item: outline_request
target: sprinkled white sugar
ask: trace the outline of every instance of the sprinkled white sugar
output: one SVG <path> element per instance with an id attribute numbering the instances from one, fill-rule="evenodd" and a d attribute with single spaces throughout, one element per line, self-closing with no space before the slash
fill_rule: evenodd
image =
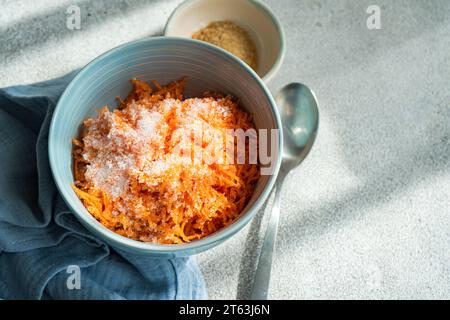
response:
<path id="1" fill-rule="evenodd" d="M 161 114 L 156 111 L 149 111 L 145 109 L 141 109 L 139 113 L 139 117 L 137 121 L 137 127 L 136 131 L 139 138 L 144 141 L 151 140 L 155 141 L 159 138 L 157 130 L 157 126 L 159 122 L 161 122 L 162 118 L 163 118 Z"/>
<path id="2" fill-rule="evenodd" d="M 86 179 L 92 183 L 94 187 L 102 190 L 114 199 L 120 196 L 126 201 L 131 179 L 136 177 L 140 183 L 146 183 L 149 187 L 158 185 L 158 178 L 173 166 L 182 164 L 188 170 L 199 176 L 208 174 L 207 168 L 200 165 L 193 165 L 190 157 L 184 157 L 176 153 L 165 154 L 162 150 L 168 134 L 168 126 L 163 116 L 175 111 L 179 118 L 176 130 L 183 138 L 189 137 L 188 141 L 179 138 L 176 134 L 172 134 L 171 141 L 178 144 L 182 147 L 191 146 L 190 138 L 193 132 L 201 132 L 201 136 L 207 137 L 208 143 L 222 144 L 221 137 L 217 135 L 213 128 L 202 117 L 208 118 L 212 116 L 209 112 L 216 112 L 225 116 L 231 113 L 230 107 L 226 103 L 209 98 L 201 99 L 195 98 L 183 101 L 172 99 L 166 99 L 148 108 L 133 102 L 125 109 L 121 111 L 123 117 L 104 109 L 100 112 L 98 119 L 90 119 L 85 122 L 86 134 L 83 139 L 85 145 L 83 156 L 88 162 L 85 175 Z M 199 156 L 198 152 L 194 152 L 195 156 Z M 176 185 L 170 186 L 175 190 Z"/>

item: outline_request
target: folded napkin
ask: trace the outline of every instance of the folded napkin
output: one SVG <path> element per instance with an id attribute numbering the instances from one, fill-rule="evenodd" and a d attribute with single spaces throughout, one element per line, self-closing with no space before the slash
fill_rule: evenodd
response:
<path id="1" fill-rule="evenodd" d="M 152 258 L 131 254 L 114 249 L 88 232 L 75 218 L 58 193 L 52 178 L 47 155 L 48 150 L 47 145 L 49 124 L 56 102 L 66 86 L 77 72 L 73 72 L 61 78 L 31 85 L 19 86 L 0 89 L 0 297 L 4 299 L 202 299 L 207 297 L 203 279 L 194 258 L 172 259 Z"/>

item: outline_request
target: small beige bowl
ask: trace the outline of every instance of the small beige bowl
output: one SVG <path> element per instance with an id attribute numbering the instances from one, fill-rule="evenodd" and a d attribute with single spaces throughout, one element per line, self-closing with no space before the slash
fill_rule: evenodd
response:
<path id="1" fill-rule="evenodd" d="M 281 25 L 269 8 L 261 2 L 254 0 L 186 0 L 177 7 L 169 18 L 166 25 L 164 33 L 165 36 L 175 36 L 191 38 L 192 34 L 202 28 L 206 27 L 210 22 L 227 20 L 235 23 L 245 29 L 249 34 L 255 43 L 258 55 L 258 66 L 257 73 L 267 83 L 278 70 L 282 62 L 285 52 L 284 37 L 284 33 Z"/>

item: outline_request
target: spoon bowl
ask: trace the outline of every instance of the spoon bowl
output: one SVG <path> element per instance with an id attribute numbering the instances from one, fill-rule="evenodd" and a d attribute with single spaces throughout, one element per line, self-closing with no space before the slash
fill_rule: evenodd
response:
<path id="1" fill-rule="evenodd" d="M 287 85 L 277 94 L 276 99 L 277 106 L 280 114 L 283 127 L 284 141 L 281 170 L 287 173 L 301 163 L 306 157 L 311 149 L 318 131 L 319 121 L 319 114 L 317 100 L 313 91 L 303 84 L 297 83 L 292 83 Z"/>

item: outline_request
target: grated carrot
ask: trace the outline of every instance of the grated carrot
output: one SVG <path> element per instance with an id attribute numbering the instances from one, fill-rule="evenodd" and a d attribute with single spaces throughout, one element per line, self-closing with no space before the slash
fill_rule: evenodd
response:
<path id="1" fill-rule="evenodd" d="M 181 157 L 175 150 L 192 150 L 207 153 L 208 146 L 212 145 L 225 152 L 226 148 L 222 140 L 223 136 L 215 137 L 214 132 L 224 133 L 228 129 L 247 129 L 254 128 L 251 116 L 240 108 L 237 100 L 229 96 L 207 93 L 201 98 L 183 99 L 185 78 L 162 87 L 156 82 L 152 82 L 154 88 L 141 80 L 131 79 L 133 89 L 125 100 L 118 99 L 120 107 L 110 112 L 106 106 L 98 112 L 98 117 L 84 120 L 81 138 L 73 138 L 73 172 L 75 181 L 72 187 L 87 209 L 102 225 L 119 234 L 139 241 L 170 244 L 185 243 L 208 236 L 233 222 L 243 210 L 252 194 L 259 175 L 258 164 L 207 163 L 203 160 L 196 162 L 193 153 Z M 192 137 L 183 140 L 176 134 L 191 129 L 203 131 L 203 139 L 200 144 Z"/>

